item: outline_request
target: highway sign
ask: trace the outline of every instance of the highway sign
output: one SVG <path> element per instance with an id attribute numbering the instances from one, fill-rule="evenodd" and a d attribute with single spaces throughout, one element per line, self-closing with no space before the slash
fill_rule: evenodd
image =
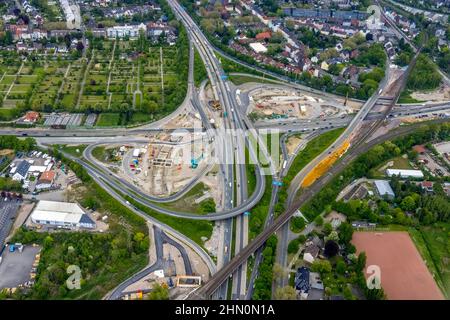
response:
<path id="1" fill-rule="evenodd" d="M 227 75 L 221 75 L 221 79 L 224 80 L 228 79 L 227 78 Z"/>

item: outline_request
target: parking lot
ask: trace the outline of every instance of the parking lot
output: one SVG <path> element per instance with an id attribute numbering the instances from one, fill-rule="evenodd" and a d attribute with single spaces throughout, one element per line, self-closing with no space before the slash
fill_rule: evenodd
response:
<path id="1" fill-rule="evenodd" d="M 0 265 L 0 290 L 4 288 L 13 288 L 25 283 L 31 279 L 30 274 L 32 270 L 35 259 L 40 250 L 41 247 L 25 246 L 22 252 L 20 252 L 17 250 L 13 252 L 9 252 L 8 247 L 6 247 L 2 255 L 2 261 Z"/>
<path id="2" fill-rule="evenodd" d="M 2 198 L 0 201 L 0 248 L 3 248 L 4 242 L 10 231 L 16 217 L 18 209 L 20 205 L 19 201 L 15 199 L 10 199 L 12 200 L 7 199 L 6 201 Z M 0 278 L 1 280 L 1 275 Z"/>

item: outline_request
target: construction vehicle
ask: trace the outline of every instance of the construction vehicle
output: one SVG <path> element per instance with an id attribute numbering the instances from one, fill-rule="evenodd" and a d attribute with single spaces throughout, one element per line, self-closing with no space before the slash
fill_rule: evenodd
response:
<path id="1" fill-rule="evenodd" d="M 203 159 L 204 155 L 203 154 L 203 152 L 200 157 L 196 158 L 192 158 L 191 161 L 191 167 L 192 169 L 196 169 L 198 166 L 200 160 Z"/>
<path id="2" fill-rule="evenodd" d="M 221 107 L 219 101 L 215 100 L 211 100 L 210 102 L 209 100 L 209 105 L 215 110 L 221 110 Z"/>

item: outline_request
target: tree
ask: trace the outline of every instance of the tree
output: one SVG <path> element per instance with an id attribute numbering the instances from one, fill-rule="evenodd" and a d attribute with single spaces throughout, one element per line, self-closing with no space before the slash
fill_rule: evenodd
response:
<path id="1" fill-rule="evenodd" d="M 80 53 L 84 50 L 84 46 L 82 42 L 80 41 L 78 41 L 76 46 L 76 50 Z"/>
<path id="2" fill-rule="evenodd" d="M 366 254 L 365 252 L 361 252 L 358 256 L 356 263 L 355 268 L 357 272 L 362 272 L 364 270 L 366 263 L 367 257 L 366 259 Z"/>
<path id="3" fill-rule="evenodd" d="M 344 261 L 340 260 L 336 263 L 336 272 L 339 274 L 343 275 L 345 272 L 347 268 L 346 269 L 346 265 Z"/>
<path id="4" fill-rule="evenodd" d="M 402 201 L 400 205 L 401 208 L 405 211 L 411 212 L 415 210 L 416 206 L 415 200 L 414 200 L 412 196 L 406 196 Z"/>
<path id="5" fill-rule="evenodd" d="M 437 72 L 436 65 L 424 54 L 422 53 L 418 56 L 416 64 L 414 68 L 411 72 L 408 78 L 407 83 L 407 88 L 411 90 L 420 90 L 433 89 L 439 86 L 443 77 Z"/>
<path id="6" fill-rule="evenodd" d="M 297 232 L 297 233 L 301 231 L 305 226 L 305 220 L 302 218 L 304 217 L 293 217 L 291 220 L 291 229 L 293 232 Z"/>
<path id="7" fill-rule="evenodd" d="M 340 242 L 347 245 L 351 240 L 352 238 L 353 233 L 353 229 L 351 225 L 349 223 L 343 222 L 339 227 L 339 238 Z"/>
<path id="8" fill-rule="evenodd" d="M 275 278 L 282 278 L 286 276 L 287 274 L 286 270 L 283 267 L 283 266 L 278 263 L 275 263 L 273 267 L 273 273 Z"/>
<path id="9" fill-rule="evenodd" d="M 316 272 L 318 272 L 322 274 L 325 273 L 329 273 L 332 271 L 332 267 L 329 261 L 327 260 L 316 260 L 312 263 L 311 267 L 311 271 Z"/>
<path id="10" fill-rule="evenodd" d="M 290 286 L 284 286 L 286 287 L 278 288 L 276 290 L 274 296 L 275 300 L 296 300 L 297 296 L 297 294 L 295 288 Z"/>
<path id="11" fill-rule="evenodd" d="M 365 291 L 367 300 L 384 300 L 385 298 L 385 294 L 383 289 L 382 288 L 378 289 L 368 289 L 368 287 Z"/>
<path id="12" fill-rule="evenodd" d="M 328 222 L 323 225 L 323 230 L 326 235 L 330 234 L 333 229 L 331 223 Z"/>
<path id="13" fill-rule="evenodd" d="M 156 282 L 153 286 L 152 290 L 148 296 L 148 299 L 151 300 L 169 300 L 169 291 L 167 287 L 163 287 L 161 284 L 157 283 Z"/>
<path id="14" fill-rule="evenodd" d="M 318 226 L 322 226 L 324 221 L 322 217 L 323 216 L 318 215 L 314 220 L 315 224 Z"/>
<path id="15" fill-rule="evenodd" d="M 325 248 L 324 252 L 325 256 L 326 256 L 330 258 L 336 256 L 339 251 L 339 246 L 336 242 L 332 240 L 328 240 L 325 244 Z"/>

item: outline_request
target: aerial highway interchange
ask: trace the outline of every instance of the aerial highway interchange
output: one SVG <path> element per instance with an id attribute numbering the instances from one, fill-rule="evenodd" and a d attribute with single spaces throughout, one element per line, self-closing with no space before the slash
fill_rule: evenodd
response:
<path id="1" fill-rule="evenodd" d="M 189 66 L 187 92 L 184 101 L 174 112 L 157 121 L 133 127 L 111 128 L 67 128 L 63 129 L 8 127 L 0 127 L 0 135 L 35 138 L 39 146 L 50 150 L 56 145 L 85 146 L 78 156 L 61 151 L 66 158 L 82 167 L 96 183 L 116 200 L 151 225 L 156 256 L 156 260 L 124 281 L 103 298 L 111 300 L 121 299 L 128 287 L 164 267 L 164 245 L 171 245 L 179 250 L 187 275 L 193 275 L 193 263 L 186 249 L 192 250 L 206 266 L 209 273 L 206 281 L 186 295 L 184 299 L 214 299 L 251 300 L 265 244 L 269 237 L 276 233 L 278 237 L 276 262 L 286 268 L 289 225 L 289 221 L 302 205 L 312 198 L 353 160 L 377 144 L 412 133 L 421 126 L 421 122 L 405 125 L 407 120 L 432 118 L 431 123 L 447 122 L 450 109 L 450 102 L 435 102 L 402 104 L 398 101 L 422 48 L 409 41 L 408 37 L 389 18 L 385 18 L 398 37 L 406 39 L 415 51 L 408 67 L 399 70 L 393 68 L 393 62 L 387 57 L 383 79 L 379 82 L 377 90 L 365 101 L 345 98 L 345 104 L 351 100 L 360 106 L 351 112 L 328 115 L 309 119 L 285 118 L 249 120 L 254 91 L 295 90 L 325 97 L 337 101 L 337 96 L 296 83 L 292 79 L 259 67 L 254 69 L 271 78 L 271 82 L 255 83 L 247 88 L 234 84 L 223 69 L 222 56 L 242 66 L 254 67 L 226 53 L 212 44 L 184 7 L 177 0 L 166 0 L 176 17 L 186 30 L 189 41 Z M 205 143 L 200 156 L 204 163 L 186 183 L 173 192 L 163 196 L 151 194 L 95 157 L 95 150 L 103 147 L 123 145 L 137 146 L 148 144 L 150 138 L 159 134 L 191 137 L 186 144 Z M 186 196 L 213 168 L 218 172 L 221 203 L 220 210 L 203 214 L 171 207 L 170 204 Z M 181 232 L 152 216 L 142 208 L 174 218 L 213 222 L 219 227 L 220 235 L 217 256 L 213 259 L 204 247 Z M 281 184 L 298 155 L 314 138 L 341 127 L 343 132 L 328 146 L 297 172 L 288 187 Z M 271 189 L 267 217 L 262 223 L 262 231 L 253 238 L 249 238 L 249 217 L 253 208 L 258 205 L 267 189 Z M 198 52 L 208 75 L 200 89 L 194 85 L 194 52 Z M 223 114 L 221 126 L 211 121 L 211 107 L 207 105 L 205 94 L 208 89 L 211 98 L 220 104 Z M 339 159 L 318 176 L 306 185 L 307 177 L 331 156 L 337 154 Z M 195 120 L 201 124 L 181 127 L 170 124 L 174 119 L 187 114 L 195 114 Z M 279 139 L 281 154 L 274 157 L 265 138 L 275 133 Z M 287 193 L 286 209 L 276 217 L 275 210 L 283 186 Z M 301 134 L 302 142 L 289 152 L 287 146 L 289 137 Z M 163 141 L 152 141 L 153 146 L 182 146 L 181 142 Z M 275 287 L 288 286 L 289 279 L 286 275 L 275 280 Z M 307 235 L 317 226 L 314 221 L 309 220 L 301 234 Z M 249 177 L 248 162 L 253 164 L 255 177 Z M 254 187 L 249 191 L 249 179 L 254 179 Z M 266 179 L 267 174 L 271 176 L 269 186 Z M 249 259 L 253 259 L 249 273 Z M 254 79 L 265 79 L 254 75 Z"/>

